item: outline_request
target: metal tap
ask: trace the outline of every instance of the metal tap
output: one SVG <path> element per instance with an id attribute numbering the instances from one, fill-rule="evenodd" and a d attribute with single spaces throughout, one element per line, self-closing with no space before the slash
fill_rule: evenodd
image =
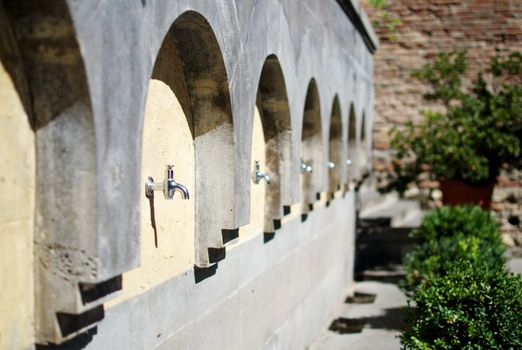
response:
<path id="1" fill-rule="evenodd" d="M 261 180 L 265 180 L 266 184 L 269 185 L 270 183 L 270 177 L 268 174 L 261 172 L 260 167 L 259 161 L 255 161 L 254 171 L 252 177 L 255 184 L 259 184 Z"/>
<path id="2" fill-rule="evenodd" d="M 310 165 L 306 163 L 302 160 L 301 161 L 301 173 L 306 173 L 311 174 L 313 171 L 313 167 Z"/>
<path id="3" fill-rule="evenodd" d="M 166 165 L 166 177 L 163 182 L 154 182 L 153 178 L 149 176 L 145 182 L 145 193 L 148 198 L 153 198 L 154 194 L 154 191 L 163 191 L 165 198 L 169 200 L 173 199 L 175 192 L 179 192 L 183 199 L 189 199 L 189 192 L 187 188 L 182 184 L 178 183 L 174 180 L 174 171 L 172 165 Z"/>

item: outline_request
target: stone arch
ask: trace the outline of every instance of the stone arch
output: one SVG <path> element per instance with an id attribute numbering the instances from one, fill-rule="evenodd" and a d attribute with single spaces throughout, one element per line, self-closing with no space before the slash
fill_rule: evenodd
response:
<path id="1" fill-rule="evenodd" d="M 237 80 L 236 90 L 242 91 L 240 100 L 244 100 L 248 105 L 254 107 L 255 103 L 249 101 L 257 101 L 257 89 L 251 89 L 252 81 L 255 85 L 255 80 L 260 78 L 262 69 L 268 56 L 272 56 L 276 59 L 281 69 L 285 84 L 288 89 L 296 84 L 297 58 L 293 49 L 288 19 L 285 15 L 284 7 L 278 0 L 268 0 L 261 6 L 254 6 L 251 13 L 245 38 L 243 50 L 245 54 L 244 59 L 240 60 L 240 66 L 237 70 L 251 72 L 251 78 Z M 281 190 L 280 197 L 287 207 L 285 213 L 289 213 L 291 208 L 288 204 L 297 202 L 299 197 L 299 182 L 291 180 L 299 176 L 298 162 L 300 154 L 299 149 L 299 132 L 293 134 L 293 140 L 291 146 L 292 151 L 290 163 L 290 172 L 281 172 L 283 184 Z M 291 98 L 293 91 L 288 90 L 290 110 L 293 110 L 295 99 Z M 299 126 L 296 120 L 301 118 L 295 118 L 291 121 L 293 130 L 299 130 Z M 247 168 L 251 174 L 253 161 L 249 160 L 243 168 Z M 245 128 L 246 134 L 250 137 L 252 124 L 248 123 Z M 254 112 L 246 111 L 247 115 L 253 115 Z M 250 139 L 245 137 L 246 145 Z M 250 180 L 246 175 L 241 177 Z M 250 149 L 251 145 L 247 145 L 246 149 Z"/>
<path id="2" fill-rule="evenodd" d="M 350 185 L 355 180 L 356 174 L 357 150 L 357 120 L 356 116 L 355 107 L 352 102 L 349 109 L 348 124 L 348 136 L 347 140 L 348 146 L 348 157 L 347 161 L 348 177 L 348 181 Z"/>
<path id="3" fill-rule="evenodd" d="M 228 80 L 222 54 L 213 30 L 207 20 L 200 14 L 194 11 L 187 11 L 179 16 L 172 25 L 162 42 L 152 73 L 152 79 L 161 81 L 169 87 L 176 97 L 185 115 L 194 142 L 195 166 L 194 204 L 195 208 L 194 239 L 195 251 L 194 264 L 199 267 L 207 267 L 224 258 L 224 246 L 230 240 L 237 237 L 237 229 L 233 228 L 234 194 L 234 138 L 230 96 L 228 88 Z M 163 167 L 164 163 L 157 166 Z"/>
<path id="4" fill-rule="evenodd" d="M 119 288 L 119 276 L 110 273 L 110 257 L 101 239 L 97 219 L 97 175 L 95 129 L 85 66 L 66 1 L 55 1 L 52 6 L 43 1 L 25 2 L 7 1 L 3 4 L 4 16 L 11 23 L 14 35 L 12 43 L 16 43 L 23 66 L 26 85 L 19 79 L 17 87 L 22 95 L 26 88 L 30 92 L 24 104 L 35 134 L 36 156 L 34 253 L 35 257 L 35 304 L 36 312 L 35 336 L 38 343 L 59 343 L 86 329 L 103 316 L 103 302 L 105 297 Z M 99 291 L 100 283 L 107 287 L 107 276 L 114 277 L 109 280 L 110 287 Z M 95 291 L 96 297 L 86 298 L 85 290 Z M 84 318 L 90 322 L 80 322 L 80 313 Z"/>
<path id="5" fill-rule="evenodd" d="M 308 85 L 304 107 L 301 143 L 301 159 L 303 166 L 311 166 L 311 172 L 304 171 L 301 175 L 301 182 L 302 214 L 306 216 L 313 208 L 313 204 L 317 199 L 317 195 L 321 189 L 323 175 L 325 167 L 325 163 L 323 158 L 322 139 L 321 111 L 319 93 L 316 81 L 313 77 Z"/>
<path id="6" fill-rule="evenodd" d="M 332 105 L 330 122 L 329 141 L 329 191 L 331 198 L 333 198 L 333 194 L 341 188 L 343 176 L 342 175 L 342 170 L 344 169 L 342 156 L 343 148 L 343 140 L 342 119 L 339 99 L 337 94 L 335 96 Z"/>
<path id="7" fill-rule="evenodd" d="M 283 203 L 282 194 L 285 186 L 291 186 L 291 145 L 292 141 L 290 113 L 284 76 L 277 56 L 272 54 L 266 58 L 261 73 L 257 93 L 256 106 L 260 114 L 265 142 L 265 151 L 266 171 L 270 177 L 270 184 L 265 190 L 264 225 L 263 230 L 267 233 L 272 233 L 280 227 L 280 220 L 283 216 L 283 206 L 290 203 Z"/>

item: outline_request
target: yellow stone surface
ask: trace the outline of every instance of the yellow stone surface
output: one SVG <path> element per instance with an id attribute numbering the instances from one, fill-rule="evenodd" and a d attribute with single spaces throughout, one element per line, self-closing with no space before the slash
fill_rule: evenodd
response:
<path id="1" fill-rule="evenodd" d="M 144 184 L 141 190 L 141 266 L 123 275 L 123 290 L 121 295 L 106 305 L 110 307 L 133 296 L 140 294 L 183 272 L 194 267 L 194 250 L 195 190 L 195 159 L 193 139 L 184 113 L 178 100 L 168 85 L 159 80 L 151 79 L 149 86 L 148 97 L 146 102 L 142 149 L 141 177 L 144 183 L 147 176 L 152 176 L 157 183 L 165 179 L 165 165 L 170 164 L 174 165 L 174 177 L 176 181 L 186 186 L 190 193 L 190 200 L 182 200 L 178 192 L 172 200 L 166 200 L 161 190 L 154 193 L 154 205 L 158 247 L 155 247 L 154 231 L 151 224 L 151 212 L 149 200 L 145 195 Z"/>
<path id="2" fill-rule="evenodd" d="M 9 75 L 0 63 L 0 144 L 0 283 L 2 287 L 0 291 L 0 349 L 22 349 L 29 348 L 34 341 L 33 323 L 34 313 L 33 238 L 34 215 L 35 179 L 35 140 L 34 133 L 29 125 L 28 118 L 15 88 Z"/>

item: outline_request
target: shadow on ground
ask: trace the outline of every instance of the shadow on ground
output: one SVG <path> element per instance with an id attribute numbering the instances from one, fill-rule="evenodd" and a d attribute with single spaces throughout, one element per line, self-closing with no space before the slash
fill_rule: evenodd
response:
<path id="1" fill-rule="evenodd" d="M 408 311 L 408 307 L 398 307 L 394 308 L 384 309 L 384 314 L 377 316 L 357 318 L 347 318 L 341 317 L 334 320 L 328 330 L 341 334 L 360 333 L 363 328 L 378 329 L 402 331 L 405 331 L 409 329 L 408 325 L 405 321 L 405 316 Z"/>

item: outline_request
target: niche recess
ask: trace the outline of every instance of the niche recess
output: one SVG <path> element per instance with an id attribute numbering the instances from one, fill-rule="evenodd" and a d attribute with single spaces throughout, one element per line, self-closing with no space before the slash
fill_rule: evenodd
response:
<path id="1" fill-rule="evenodd" d="M 141 220 L 140 267 L 124 274 L 123 279 L 123 294 L 113 302 L 118 303 L 125 299 L 141 293 L 145 289 L 149 289 L 193 267 L 194 263 L 194 244 L 195 202 L 197 198 L 195 190 L 195 163 L 194 144 L 191 130 L 186 116 L 178 98 L 164 78 L 166 72 L 182 70 L 181 64 L 174 55 L 166 57 L 166 52 L 160 52 L 153 76 L 149 83 L 145 108 L 141 154 L 141 193 L 140 198 Z M 156 191 L 151 199 L 145 195 L 144 179 L 150 176 L 157 182 L 163 182 L 166 176 L 166 164 L 174 165 L 174 179 L 186 187 L 190 194 L 190 200 L 182 200 L 180 193 L 175 193 L 173 200 L 166 200 L 162 191 Z"/>
<path id="2" fill-rule="evenodd" d="M 301 173 L 301 187 L 302 209 L 303 220 L 309 212 L 313 209 L 313 205 L 316 200 L 321 189 L 321 181 L 324 174 L 327 164 L 323 158 L 322 147 L 322 135 L 319 94 L 315 79 L 311 79 L 307 91 L 304 110 L 301 145 L 301 159 L 304 164 L 311 167 L 311 171 L 306 171 Z"/>
<path id="3" fill-rule="evenodd" d="M 330 164 L 329 171 L 329 190 L 328 190 L 330 198 L 334 198 L 334 193 L 342 189 L 341 188 L 343 178 L 342 173 L 345 168 L 344 165 L 342 152 L 343 148 L 342 129 L 342 120 L 339 100 L 337 95 L 336 95 L 333 102 L 330 122 L 329 143 L 329 160 Z"/>
<path id="4" fill-rule="evenodd" d="M 347 161 L 348 177 L 348 187 L 351 188 L 356 178 L 357 139 L 357 128 L 355 110 L 353 103 L 351 103 L 349 110 L 348 133 L 348 157 Z"/>
<path id="5" fill-rule="evenodd" d="M 179 239 L 194 240 L 194 264 L 198 267 L 208 267 L 225 257 L 225 243 L 237 236 L 238 230 L 233 227 L 234 163 L 234 143 L 232 118 L 227 76 L 221 52 L 212 28 L 204 17 L 193 11 L 187 11 L 177 18 L 163 40 L 152 74 L 152 80 L 160 81 L 171 89 L 177 99 L 186 118 L 193 142 L 194 158 L 185 163 L 175 164 L 175 179 L 183 184 L 184 179 L 176 174 L 195 167 L 194 187 L 189 189 L 194 207 L 194 233 Z M 170 137 L 175 138 L 179 129 L 170 131 Z M 182 215 L 174 210 L 164 215 Z M 158 163 L 156 168 L 164 170 L 165 164 Z M 183 152 L 186 148 L 168 151 Z M 156 203 L 161 195 L 156 195 Z M 154 180 L 162 181 L 162 177 Z M 192 156 L 189 151 L 188 158 Z"/>
<path id="6" fill-rule="evenodd" d="M 266 59 L 262 69 L 258 88 L 256 105 L 260 115 L 265 143 L 265 159 L 264 170 L 270 177 L 270 185 L 265 187 L 265 200 L 263 229 L 265 233 L 272 233 L 280 227 L 280 223 L 283 216 L 283 205 L 289 205 L 291 182 L 290 174 L 291 164 L 291 127 L 290 116 L 286 86 L 282 70 L 276 55 L 270 55 Z"/>
<path id="7" fill-rule="evenodd" d="M 366 118 L 364 110 L 362 114 L 361 127 L 360 141 L 359 152 L 359 172 L 361 176 L 365 176 L 369 172 L 368 165 L 368 154 L 369 150 L 368 146 L 366 126 Z"/>

